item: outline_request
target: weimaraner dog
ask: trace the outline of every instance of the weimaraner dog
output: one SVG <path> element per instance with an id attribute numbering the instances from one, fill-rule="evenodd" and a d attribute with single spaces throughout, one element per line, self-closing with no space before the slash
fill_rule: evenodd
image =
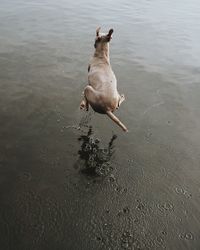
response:
<path id="1" fill-rule="evenodd" d="M 118 109 L 120 105 L 125 99 L 124 95 L 119 95 L 117 88 L 117 81 L 114 73 L 111 67 L 110 61 L 109 50 L 109 43 L 112 38 L 113 29 L 109 30 L 108 34 L 104 34 L 100 33 L 100 27 L 96 31 L 96 37 L 94 47 L 95 47 L 95 51 L 93 56 L 88 67 L 88 84 L 84 90 L 84 97 L 79 108 L 88 110 L 90 105 L 94 111 L 102 114 L 106 114 L 117 124 L 125 131 L 128 131 L 126 127 L 113 113 L 116 109 Z"/>

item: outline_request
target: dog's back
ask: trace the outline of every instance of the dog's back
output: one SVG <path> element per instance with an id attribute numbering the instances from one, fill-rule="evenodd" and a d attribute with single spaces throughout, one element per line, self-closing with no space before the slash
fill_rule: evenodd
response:
<path id="1" fill-rule="evenodd" d="M 102 92 L 103 95 L 111 100 L 112 99 L 117 99 L 118 97 L 117 85 L 117 81 L 114 73 L 110 65 L 111 64 L 106 63 L 100 59 L 93 58 L 90 65 L 90 70 L 88 73 L 88 83 L 96 90 L 100 92 Z"/>

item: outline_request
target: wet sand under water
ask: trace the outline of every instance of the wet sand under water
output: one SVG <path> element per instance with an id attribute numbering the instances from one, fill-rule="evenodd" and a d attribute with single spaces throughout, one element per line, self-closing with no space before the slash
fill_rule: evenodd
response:
<path id="1" fill-rule="evenodd" d="M 137 3 L 122 4 L 117 0 L 114 8 L 112 2 L 107 2 L 108 8 L 105 10 L 102 2 L 94 6 L 88 0 L 82 8 L 76 8 L 80 1 L 68 4 L 63 1 L 43 3 L 19 0 L 17 5 L 11 0 L 0 3 L 1 36 L 0 41 L 0 246 L 1 250 L 53 249 L 87 250 L 100 249 L 143 249 L 200 250 L 200 135 L 199 131 L 200 123 L 200 84 L 199 60 L 196 56 L 199 51 L 195 44 L 196 38 L 186 24 L 188 19 L 182 19 L 183 14 L 193 21 L 198 19 L 195 10 L 191 16 L 186 14 L 196 5 L 194 0 L 184 8 L 185 0 L 180 12 L 161 4 L 144 1 Z M 102 25 L 113 24 L 115 32 L 111 46 L 111 61 L 118 80 L 120 94 L 125 92 L 126 100 L 116 114 L 129 129 L 129 133 L 124 133 L 106 116 L 97 114 L 90 110 L 88 113 L 79 110 L 81 93 L 86 81 L 88 59 L 93 50 L 93 31 L 103 15 Z M 165 16 L 171 15 L 166 24 L 157 10 L 166 9 Z M 156 46 L 152 46 L 149 37 L 155 37 Z M 93 22 L 87 19 L 89 13 L 96 13 L 91 16 Z M 168 36 L 168 31 L 178 36 Z M 100 13 L 99 8 L 106 11 Z M 124 23 L 120 24 L 123 17 Z M 156 22 L 161 19 L 161 24 Z"/>
<path id="2" fill-rule="evenodd" d="M 199 243 L 199 208 L 198 147 L 190 144 L 191 137 L 187 138 L 184 130 L 180 127 L 176 129 L 176 113 L 155 121 L 159 111 L 158 106 L 150 107 L 138 113 L 149 114 L 156 117 L 140 118 L 149 119 L 149 123 L 140 123 L 135 120 L 135 128 L 130 129 L 130 133 L 124 134 L 106 117 L 91 112 L 87 114 L 74 109 L 71 120 L 61 106 L 55 110 L 46 106 L 44 111 L 35 107 L 31 109 L 31 104 L 27 104 L 23 112 L 17 113 L 18 106 L 12 106 L 12 116 L 6 116 L 7 110 L 1 122 L 1 186 L 0 229 L 1 235 L 0 242 L 3 249 L 171 249 L 198 249 Z M 179 108 L 178 104 L 171 103 L 171 99 L 166 95 L 164 110 L 167 105 Z M 102 123 L 108 127 L 101 130 Z M 61 98 L 58 94 L 57 104 Z M 183 124 L 189 126 L 190 122 Z M 44 101 L 40 100 L 37 104 Z"/>

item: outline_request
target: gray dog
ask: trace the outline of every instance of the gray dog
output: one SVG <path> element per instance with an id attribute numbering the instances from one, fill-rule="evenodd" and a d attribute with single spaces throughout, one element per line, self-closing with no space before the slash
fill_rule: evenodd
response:
<path id="1" fill-rule="evenodd" d="M 125 131 L 128 131 L 126 127 L 113 113 L 116 109 L 118 109 L 120 105 L 125 99 L 124 95 L 119 95 L 117 88 L 117 81 L 114 73 L 111 67 L 109 53 L 109 43 L 112 38 L 113 29 L 109 30 L 108 34 L 99 34 L 100 28 L 96 29 L 96 37 L 94 47 L 95 47 L 95 51 L 93 56 L 88 67 L 88 84 L 84 90 L 84 97 L 79 108 L 88 110 L 90 105 L 94 111 L 102 114 L 106 114 L 117 124 Z"/>

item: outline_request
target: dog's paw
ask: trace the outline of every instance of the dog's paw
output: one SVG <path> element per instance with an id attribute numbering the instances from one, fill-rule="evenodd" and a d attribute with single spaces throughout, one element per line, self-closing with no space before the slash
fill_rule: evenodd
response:
<path id="1" fill-rule="evenodd" d="M 86 108 L 86 105 L 85 101 L 82 101 L 80 104 L 80 109 L 83 110 Z"/>
<path id="2" fill-rule="evenodd" d="M 122 94 L 121 94 L 120 98 L 121 96 L 121 101 L 124 101 L 125 100 L 125 96 L 126 95 Z"/>

